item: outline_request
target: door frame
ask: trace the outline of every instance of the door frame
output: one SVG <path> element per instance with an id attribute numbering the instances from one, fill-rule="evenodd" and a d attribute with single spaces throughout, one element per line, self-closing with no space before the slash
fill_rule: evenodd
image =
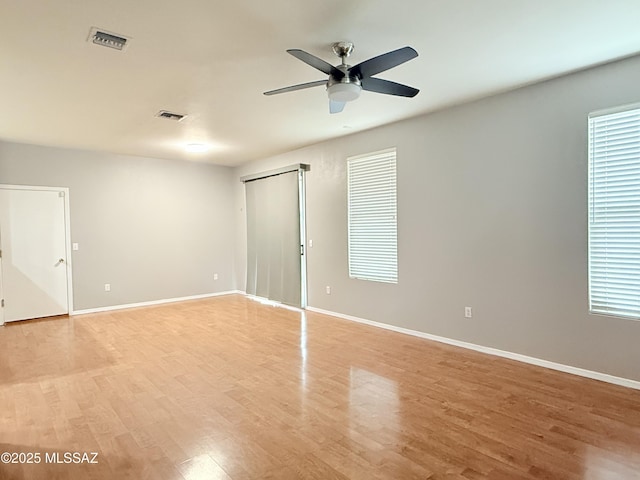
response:
<path id="1" fill-rule="evenodd" d="M 65 231 L 65 262 L 67 277 L 67 315 L 73 315 L 73 295 L 72 266 L 72 249 L 71 240 L 70 217 L 69 187 L 54 187 L 42 186 L 22 185 L 0 184 L 0 189 L 5 190 L 19 190 L 42 191 L 50 191 L 57 192 L 63 196 Z M 0 325 L 4 325 L 4 310 L 0 316 Z M 0 277 L 0 286 L 2 285 L 2 280 Z M 3 274 L 0 268 L 0 276 Z"/>

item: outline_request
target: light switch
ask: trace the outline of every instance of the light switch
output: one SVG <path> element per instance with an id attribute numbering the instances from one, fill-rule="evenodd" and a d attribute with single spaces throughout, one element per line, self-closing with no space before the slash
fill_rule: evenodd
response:
<path id="1" fill-rule="evenodd" d="M 79 244 L 77 243 L 73 243 L 72 246 L 72 250 L 76 251 L 79 250 Z"/>

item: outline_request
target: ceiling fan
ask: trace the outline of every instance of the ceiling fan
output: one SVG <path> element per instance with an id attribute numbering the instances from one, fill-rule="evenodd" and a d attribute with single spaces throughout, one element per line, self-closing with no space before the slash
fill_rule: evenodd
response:
<path id="1" fill-rule="evenodd" d="M 291 86 L 265 92 L 264 95 L 272 95 L 325 85 L 329 99 L 330 113 L 340 113 L 344 108 L 345 104 L 358 98 L 362 90 L 391 95 L 409 97 L 414 97 L 420 91 L 409 86 L 373 77 L 373 75 L 383 72 L 417 57 L 418 53 L 412 48 L 407 46 L 369 59 L 354 66 L 346 65 L 346 59 L 352 52 L 354 47 L 352 42 L 337 42 L 332 45 L 334 54 L 341 58 L 341 65 L 334 66 L 321 59 L 300 49 L 290 49 L 286 51 L 295 57 L 329 76 L 327 80 L 320 80 Z"/>

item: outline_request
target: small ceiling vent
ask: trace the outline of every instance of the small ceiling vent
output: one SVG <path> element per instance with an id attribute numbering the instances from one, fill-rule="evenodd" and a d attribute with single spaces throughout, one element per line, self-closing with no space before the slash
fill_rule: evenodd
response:
<path id="1" fill-rule="evenodd" d="M 174 113 L 169 111 L 163 110 L 162 110 L 156 114 L 156 117 L 158 117 L 176 121 L 180 121 L 184 119 L 186 115 Z"/>
<path id="2" fill-rule="evenodd" d="M 88 41 L 94 44 L 115 49 L 123 52 L 129 44 L 130 38 L 117 34 L 93 27 L 88 38 Z"/>

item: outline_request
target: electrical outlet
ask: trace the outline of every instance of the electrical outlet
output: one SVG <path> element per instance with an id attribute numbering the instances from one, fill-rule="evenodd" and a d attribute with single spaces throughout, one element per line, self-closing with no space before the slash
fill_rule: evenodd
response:
<path id="1" fill-rule="evenodd" d="M 326 294 L 329 295 L 331 294 L 331 288 L 330 286 L 326 286 Z"/>
<path id="2" fill-rule="evenodd" d="M 111 285 L 109 283 L 105 283 L 107 284 L 104 284 L 104 289 L 106 292 L 110 292 L 111 290 Z"/>
<path id="3" fill-rule="evenodd" d="M 465 307 L 464 310 L 464 314 L 465 318 L 472 318 L 472 307 Z"/>
<path id="4" fill-rule="evenodd" d="M 218 274 L 216 273 L 214 273 L 213 277 L 214 281 L 217 280 L 218 280 Z"/>

